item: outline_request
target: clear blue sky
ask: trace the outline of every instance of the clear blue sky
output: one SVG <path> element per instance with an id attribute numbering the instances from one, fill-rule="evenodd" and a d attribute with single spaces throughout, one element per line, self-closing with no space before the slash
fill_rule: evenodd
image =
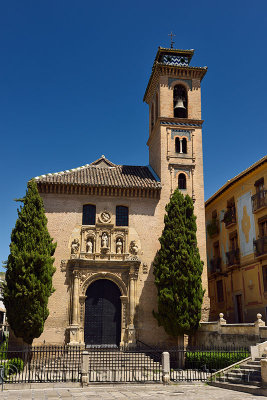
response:
<path id="1" fill-rule="evenodd" d="M 148 135 L 148 107 L 142 101 L 158 45 L 168 47 L 170 30 L 176 33 L 175 48 L 196 49 L 191 65 L 209 67 L 202 85 L 204 159 L 205 193 L 206 199 L 229 179 L 266 154 L 267 140 L 265 120 L 267 105 L 266 52 L 267 0 L 205 1 L 179 1 L 137 0 L 133 1 L 45 0 L 10 0 L 0 2 L 0 122 L 1 144 L 1 179 L 0 260 L 6 260 L 9 253 L 10 233 L 16 221 L 18 204 L 12 200 L 24 196 L 27 181 L 31 178 L 45 173 L 74 168 L 91 162 L 103 154 L 113 162 L 120 164 L 145 165 L 149 162 L 146 142 Z"/>

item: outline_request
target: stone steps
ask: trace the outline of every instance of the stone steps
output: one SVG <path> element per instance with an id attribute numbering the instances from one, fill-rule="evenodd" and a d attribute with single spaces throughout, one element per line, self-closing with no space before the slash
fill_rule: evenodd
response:
<path id="1" fill-rule="evenodd" d="M 261 395 L 262 394 L 267 395 L 267 390 L 262 387 L 261 369 L 260 362 L 261 358 L 258 358 L 253 361 L 251 359 L 246 361 L 242 361 L 239 363 L 234 365 L 233 368 L 221 372 L 219 371 L 213 375 L 212 380 L 208 383 L 213 386 L 244 392 Z"/>

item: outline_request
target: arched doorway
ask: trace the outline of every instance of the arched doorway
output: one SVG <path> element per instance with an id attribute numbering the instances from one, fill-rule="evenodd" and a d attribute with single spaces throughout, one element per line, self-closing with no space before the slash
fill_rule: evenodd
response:
<path id="1" fill-rule="evenodd" d="M 121 300 L 120 298 L 121 294 L 117 285 L 111 281 L 106 279 L 101 279 L 92 283 L 88 288 L 86 292 L 85 309 L 84 334 L 84 340 L 86 345 L 119 345 L 121 338 Z"/>

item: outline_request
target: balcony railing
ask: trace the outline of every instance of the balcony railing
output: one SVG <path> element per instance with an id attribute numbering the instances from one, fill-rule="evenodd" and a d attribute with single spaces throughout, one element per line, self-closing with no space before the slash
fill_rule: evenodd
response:
<path id="1" fill-rule="evenodd" d="M 260 191 L 251 197 L 252 202 L 252 206 L 253 212 L 255 212 L 259 209 L 267 206 L 267 190 L 262 190 Z"/>
<path id="2" fill-rule="evenodd" d="M 228 252 L 226 252 L 227 262 L 227 264 L 229 267 L 234 265 L 238 265 L 240 263 L 239 252 L 239 247 Z"/>
<path id="3" fill-rule="evenodd" d="M 210 260 L 210 273 L 222 272 L 221 271 L 221 257 L 214 257 L 214 258 Z"/>
<path id="4" fill-rule="evenodd" d="M 218 234 L 219 232 L 219 223 L 218 219 L 212 219 L 207 225 L 207 231 L 210 237 L 212 237 Z"/>
<path id="5" fill-rule="evenodd" d="M 224 213 L 224 216 L 223 220 L 225 224 L 226 227 L 234 223 L 236 223 L 236 211 L 234 207 L 233 207 L 229 209 Z"/>
<path id="6" fill-rule="evenodd" d="M 253 241 L 254 247 L 255 256 L 257 257 L 262 255 L 267 254 L 267 236 L 263 236 L 265 237 L 262 237 L 257 240 L 255 240 Z"/>

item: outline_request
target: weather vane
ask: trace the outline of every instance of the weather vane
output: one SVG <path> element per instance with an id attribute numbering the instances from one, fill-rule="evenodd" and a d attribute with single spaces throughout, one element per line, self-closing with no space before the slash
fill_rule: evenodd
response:
<path id="1" fill-rule="evenodd" d="M 171 33 L 167 35 L 171 37 L 171 48 L 173 48 L 173 44 L 176 42 L 173 41 L 173 37 L 177 36 L 171 32 Z"/>

